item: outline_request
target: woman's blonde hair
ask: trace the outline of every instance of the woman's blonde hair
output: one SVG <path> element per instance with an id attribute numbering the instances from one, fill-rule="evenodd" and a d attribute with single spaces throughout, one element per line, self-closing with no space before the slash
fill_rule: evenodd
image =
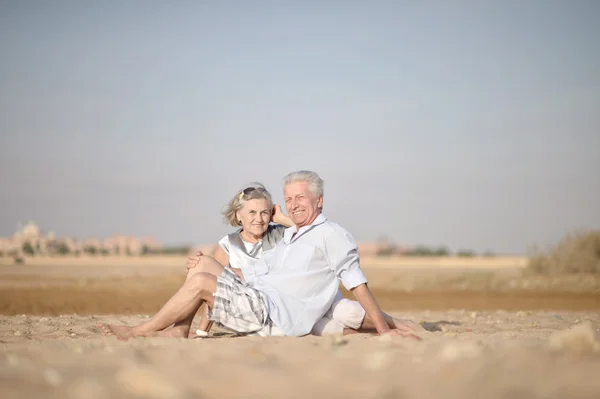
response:
<path id="1" fill-rule="evenodd" d="M 253 182 L 237 193 L 229 202 L 223 212 L 225 224 L 226 223 L 234 227 L 239 227 L 242 225 L 240 220 L 237 217 L 237 213 L 242 207 L 245 202 L 254 199 L 266 199 L 269 209 L 273 208 L 272 196 L 264 186 L 263 184 L 257 182 Z"/>

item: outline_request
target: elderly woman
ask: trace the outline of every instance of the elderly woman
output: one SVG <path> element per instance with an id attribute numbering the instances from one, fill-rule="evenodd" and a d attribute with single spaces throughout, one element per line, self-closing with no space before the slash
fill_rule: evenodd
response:
<path id="1" fill-rule="evenodd" d="M 200 262 L 201 258 L 206 255 L 200 253 L 188 259 L 186 281 L 197 273 L 209 273 L 219 277 L 225 267 L 231 268 L 238 276 L 250 284 L 256 276 L 254 267 L 261 257 L 281 240 L 285 229 L 293 225 L 291 219 L 283 214 L 279 206 L 273 204 L 271 195 L 261 183 L 253 183 L 236 194 L 229 202 L 223 214 L 226 222 L 235 227 L 239 227 L 237 231 L 227 235 L 220 240 L 212 256 L 223 267 L 215 266 L 215 262 Z M 355 333 L 361 331 L 372 331 L 376 328 L 373 323 L 366 315 L 365 311 L 358 302 L 343 298 L 339 290 L 336 299 L 327 314 L 315 324 L 311 333 L 315 335 Z M 182 337 L 189 337 L 193 316 L 181 320 L 171 327 L 161 331 L 155 331 L 149 334 L 144 324 L 136 327 L 101 325 L 103 332 L 108 335 L 126 336 L 135 329 L 145 331 L 144 335 Z M 383 312 L 385 320 L 391 328 L 408 331 L 412 330 L 415 326 L 414 322 L 397 319 Z M 205 307 L 203 319 L 197 332 L 199 336 L 205 336 L 211 325 Z"/>

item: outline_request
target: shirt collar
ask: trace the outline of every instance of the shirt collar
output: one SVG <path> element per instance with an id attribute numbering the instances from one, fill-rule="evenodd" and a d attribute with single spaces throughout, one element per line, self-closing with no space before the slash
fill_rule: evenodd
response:
<path id="1" fill-rule="evenodd" d="M 285 230 L 283 239 L 286 244 L 288 244 L 292 241 L 292 237 L 295 233 L 294 241 L 295 240 L 302 235 L 316 226 L 324 223 L 327 219 L 325 215 L 322 213 L 317 216 L 317 218 L 310 225 L 304 226 L 298 230 L 296 226 L 293 226 Z"/>

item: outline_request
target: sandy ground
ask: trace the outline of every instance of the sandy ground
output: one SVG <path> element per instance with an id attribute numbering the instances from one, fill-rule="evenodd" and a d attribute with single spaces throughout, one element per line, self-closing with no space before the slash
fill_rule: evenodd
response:
<path id="1" fill-rule="evenodd" d="M 112 398 L 125 397 L 170 398 L 226 397 L 277 398 L 338 397 L 355 398 L 599 398 L 600 392 L 600 342 L 595 334 L 600 327 L 600 312 L 474 312 L 457 310 L 444 312 L 408 312 L 400 315 L 425 322 L 430 331 L 419 331 L 422 341 L 399 338 L 387 339 L 367 335 L 344 337 L 233 337 L 222 332 L 211 338 L 197 339 L 140 338 L 124 342 L 100 335 L 95 325 L 99 321 L 131 324 L 143 321 L 146 316 L 86 316 L 64 315 L 56 317 L 26 316 L 0 316 L 0 336 L 2 351 L 0 355 L 0 386 L 3 398 Z"/>
<path id="2" fill-rule="evenodd" d="M 2 398 L 109 398 L 130 397 L 159 398 L 265 397 L 426 398 L 600 398 L 600 276 L 529 276 L 522 273 L 522 265 L 505 259 L 489 264 L 438 260 L 430 264 L 394 263 L 389 259 L 362 262 L 371 286 L 382 307 L 395 315 L 419 321 L 425 328 L 417 331 L 422 341 L 399 338 L 388 339 L 367 335 L 344 337 L 237 337 L 216 328 L 209 339 L 140 338 L 125 342 L 101 335 L 96 323 L 138 324 L 155 312 L 183 281 L 181 258 L 140 261 L 128 259 L 109 262 L 56 261 L 0 266 L 0 390 Z"/>

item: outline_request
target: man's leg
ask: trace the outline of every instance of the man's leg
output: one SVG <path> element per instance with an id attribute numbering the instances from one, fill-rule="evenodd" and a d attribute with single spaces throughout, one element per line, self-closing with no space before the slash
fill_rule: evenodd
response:
<path id="1" fill-rule="evenodd" d="M 375 326 L 362 307 L 358 302 L 345 298 L 343 298 L 338 301 L 334 302 L 328 314 L 332 319 L 346 327 L 362 332 L 372 332 L 376 331 Z M 415 327 L 415 323 L 409 320 L 398 319 L 382 311 L 384 318 L 390 328 L 406 331 L 413 331 Z"/>
<path id="2" fill-rule="evenodd" d="M 320 336 L 331 335 L 348 335 L 355 334 L 359 333 L 356 329 L 348 328 L 336 321 L 331 318 L 327 315 L 326 315 L 316 322 L 311 331 L 312 335 Z"/>
<path id="3" fill-rule="evenodd" d="M 150 320 L 135 327 L 121 326 L 117 326 L 105 324 L 99 325 L 106 335 L 115 335 L 120 339 L 128 339 L 132 337 L 141 336 L 164 335 L 158 332 L 177 322 L 191 318 L 195 314 L 202 303 L 207 303 L 211 308 L 214 303 L 213 295 L 216 291 L 217 287 L 217 277 L 212 274 L 200 272 L 189 278 L 173 297 L 171 297 L 163 307 Z"/>

